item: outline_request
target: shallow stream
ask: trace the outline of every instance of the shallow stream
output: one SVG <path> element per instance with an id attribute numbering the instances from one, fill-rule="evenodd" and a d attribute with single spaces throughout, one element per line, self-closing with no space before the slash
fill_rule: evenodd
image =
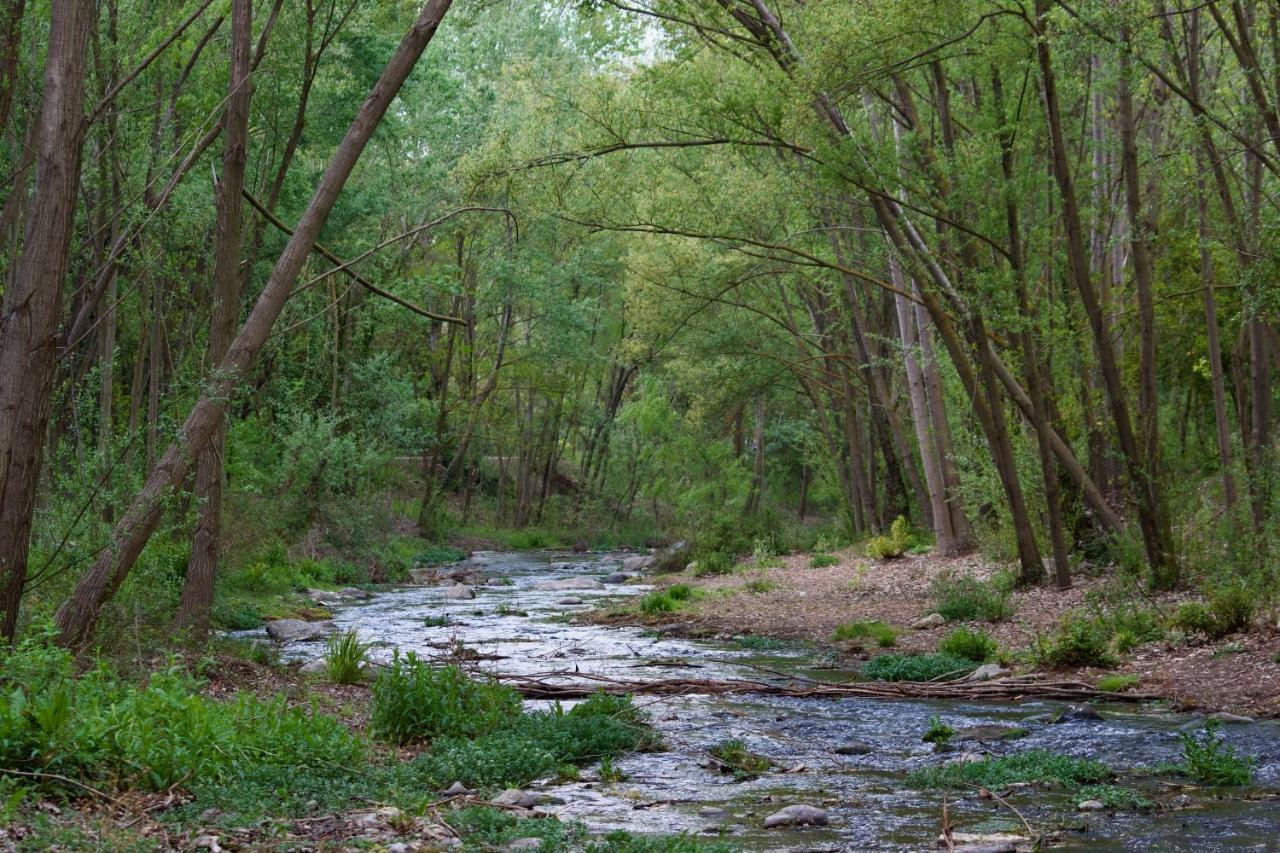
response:
<path id="1" fill-rule="evenodd" d="M 552 792 L 565 803 L 544 808 L 597 831 L 623 829 L 643 833 L 706 833 L 752 850 L 932 850 L 942 822 L 943 793 L 909 788 L 907 773 L 955 757 L 937 753 L 920 738 L 935 713 L 955 728 L 991 723 L 1024 726 L 1030 734 L 1016 741 L 965 745 L 996 754 L 1038 748 L 1099 760 L 1121 773 L 1180 760 L 1179 731 L 1197 722 L 1197 718 L 1129 705 L 1098 706 L 1104 720 L 1050 723 L 1046 718 L 1063 706 L 1057 703 L 996 704 L 862 699 L 816 700 L 766 696 L 637 696 L 663 735 L 667 751 L 634 755 L 616 764 L 625 781 L 605 783 L 585 771 L 580 781 L 555 786 Z M 443 657 L 461 643 L 475 652 L 480 671 L 528 674 L 575 670 L 634 680 L 672 678 L 769 678 L 769 670 L 836 680 L 850 675 L 826 669 L 813 650 L 750 651 L 733 644 L 662 638 L 642 629 L 575 624 L 568 617 L 602 602 L 645 593 L 650 587 L 631 584 L 579 590 L 538 590 L 539 582 L 574 577 L 601 577 L 619 568 L 619 554 L 477 553 L 463 566 L 486 578 L 510 579 L 509 586 L 476 585 L 474 600 L 445 600 L 441 587 L 411 587 L 378 594 L 372 600 L 338 608 L 334 620 L 341 630 L 355 629 L 383 660 L 396 649 Z M 1280 726 L 1274 720 L 1226 725 L 1222 730 L 1231 746 L 1256 759 L 1255 790 L 1247 798 L 1144 781 L 1136 783 L 1158 806 L 1149 812 L 1077 813 L 1074 800 L 1041 791 L 1015 790 L 1002 803 L 954 793 L 948 796 L 947 811 L 957 831 L 1025 833 L 1023 819 L 1038 831 L 1057 831 L 1056 850 L 1232 851 L 1280 849 Z M 778 769 L 745 782 L 717 773 L 705 750 L 730 738 L 771 759 Z M 790 803 L 808 803 L 826 810 L 831 822 L 820 828 L 762 830 L 762 818 Z M 315 643 L 285 647 L 287 656 L 314 658 Z M 871 748 L 863 755 L 838 755 L 835 748 L 857 741 Z"/>

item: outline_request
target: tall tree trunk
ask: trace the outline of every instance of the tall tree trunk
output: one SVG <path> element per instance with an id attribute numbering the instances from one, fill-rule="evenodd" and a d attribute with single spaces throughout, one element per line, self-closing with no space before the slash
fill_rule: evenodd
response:
<path id="1" fill-rule="evenodd" d="M 242 194 L 245 178 L 249 108 L 251 99 L 250 60 L 252 0 L 233 0 L 228 99 L 223 124 L 224 142 L 223 173 L 217 187 L 217 221 L 210 329 L 205 360 L 209 366 L 220 364 L 228 350 L 240 311 L 240 262 L 242 246 Z M 210 443 L 197 451 L 194 489 L 197 502 L 197 519 L 176 621 L 177 627 L 189 629 L 194 640 L 203 641 L 208 631 L 221 539 L 226 414 L 219 412 Z"/>
<path id="2" fill-rule="evenodd" d="M 448 11 L 452 0 L 428 0 L 411 29 L 396 49 L 333 156 L 290 240 L 286 245 L 254 307 L 217 368 L 210 389 L 201 396 L 186 419 L 175 442 L 166 451 L 114 529 L 112 547 L 105 549 L 56 614 L 61 643 L 78 647 L 90 637 L 103 605 L 118 590 L 159 522 L 165 497 L 184 480 L 192 462 L 191 455 L 210 442 L 238 383 L 243 382 L 264 345 L 333 206 L 374 131 Z"/>
<path id="3" fill-rule="evenodd" d="M 85 129 L 83 107 L 89 35 L 96 16 L 96 4 L 87 0 L 52 0 L 43 92 L 37 136 L 36 187 L 12 286 L 6 287 L 0 307 L 0 635 L 12 640 L 26 578 L 32 518 L 49 417 L 57 349 L 56 337 L 75 216 Z"/>

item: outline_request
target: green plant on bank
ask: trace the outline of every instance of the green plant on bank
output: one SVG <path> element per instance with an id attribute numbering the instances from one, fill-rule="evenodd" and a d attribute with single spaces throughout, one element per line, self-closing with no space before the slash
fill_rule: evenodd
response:
<path id="1" fill-rule="evenodd" d="M 929 718 L 927 729 L 921 740 L 939 746 L 947 744 L 955 734 L 955 729 L 943 722 L 940 716 L 936 714 Z"/>
<path id="2" fill-rule="evenodd" d="M 906 518 L 900 515 L 892 523 L 888 534 L 872 537 L 868 542 L 866 548 L 867 555 L 874 559 L 892 559 L 900 557 L 913 545 L 913 541 Z"/>
<path id="3" fill-rule="evenodd" d="M 896 644 L 898 632 L 895 628 L 879 620 L 861 620 L 838 626 L 833 635 L 833 640 L 840 641 L 857 641 L 874 640 L 879 647 L 886 648 L 892 647 Z"/>
<path id="4" fill-rule="evenodd" d="M 697 597 L 697 592 L 689 584 L 675 584 L 665 588 L 651 591 L 641 598 L 639 605 L 642 612 L 648 615 L 673 612 Z"/>
<path id="5" fill-rule="evenodd" d="M 953 680 L 968 674 L 977 667 L 972 661 L 949 654 L 882 654 L 864 663 L 860 671 L 861 677 L 867 680 L 897 682 L 901 681 L 918 682 L 941 680 Z"/>
<path id="6" fill-rule="evenodd" d="M 938 643 L 938 651 L 978 663 L 983 663 L 995 658 L 998 647 L 996 641 L 980 629 L 959 628 L 951 632 Z"/>
<path id="7" fill-rule="evenodd" d="M 1096 619 L 1078 611 L 1073 611 L 1065 614 L 1053 635 L 1048 639 L 1038 637 L 1033 654 L 1038 663 L 1053 668 L 1066 668 L 1086 666 L 1101 667 L 1115 666 L 1116 661 L 1110 649 L 1110 637 L 1106 626 Z"/>
<path id="8" fill-rule="evenodd" d="M 754 568 L 763 569 L 780 568 L 783 563 L 778 553 L 772 536 L 765 536 L 754 539 L 752 553 L 752 564 Z"/>
<path id="9" fill-rule="evenodd" d="M 1179 736 L 1183 750 L 1183 761 L 1181 768 L 1189 777 L 1201 783 L 1216 786 L 1242 786 L 1251 784 L 1254 759 L 1240 756 L 1232 746 L 1226 744 L 1219 732 L 1221 725 L 1216 719 L 1205 722 L 1201 737 L 1193 732 L 1180 732 Z"/>
<path id="10" fill-rule="evenodd" d="M 419 552 L 412 557 L 412 566 L 417 567 L 429 567 L 454 563 L 458 562 L 466 558 L 466 552 L 456 547 L 441 545 L 435 545 L 427 548 Z"/>
<path id="11" fill-rule="evenodd" d="M 839 565 L 840 559 L 831 554 L 827 553 L 816 553 L 811 558 L 809 564 L 810 568 L 816 569 Z"/>
<path id="12" fill-rule="evenodd" d="M 777 651 L 787 649 L 793 644 L 785 640 L 773 637 L 754 635 L 744 635 L 733 638 L 734 645 L 741 649 L 749 651 Z"/>
<path id="13" fill-rule="evenodd" d="M 744 587 L 747 591 L 756 594 L 762 594 L 770 592 L 777 588 L 777 583 L 767 579 L 754 579 L 747 582 Z"/>
<path id="14" fill-rule="evenodd" d="M 1094 800 L 1102 803 L 1106 809 L 1113 811 L 1143 811 L 1153 808 L 1153 803 L 1138 792 L 1120 786 L 1105 784 L 1096 784 L 1083 786 L 1075 794 L 1077 800 L 1081 802 L 1089 800 Z"/>
<path id="15" fill-rule="evenodd" d="M 1009 574 L 1001 573 L 986 581 L 967 576 L 941 575 L 933 581 L 931 590 L 934 601 L 933 610 L 950 621 L 977 621 L 1000 622 L 1011 618 L 1016 610 L 1012 597 L 1014 578 Z"/>
<path id="16" fill-rule="evenodd" d="M 1141 677 L 1134 674 L 1113 674 L 1099 678 L 1096 685 L 1098 690 L 1106 692 L 1124 692 L 1138 686 L 1141 682 Z"/>
<path id="17" fill-rule="evenodd" d="M 1254 593 L 1244 580 L 1237 579 L 1209 589 L 1208 603 L 1186 602 L 1179 606 L 1172 620 L 1174 627 L 1188 634 L 1202 635 L 1210 639 L 1218 639 L 1246 629 L 1252 621 L 1255 611 Z"/>
<path id="18" fill-rule="evenodd" d="M 584 853 L 733 853 L 737 848 L 721 842 L 708 842 L 684 835 L 664 836 L 643 836 L 631 834 L 624 831 L 615 831 L 588 842 L 584 848 Z"/>
<path id="19" fill-rule="evenodd" d="M 433 667 L 411 651 L 402 656 L 397 650 L 390 665 L 380 673 L 373 686 L 371 728 L 376 734 L 391 743 L 428 742 L 442 736 L 459 737 L 476 737 L 509 726 L 520 714 L 520 698 L 514 691 L 498 684 L 473 681 L 455 666 Z"/>
<path id="20" fill-rule="evenodd" d="M 356 631 L 352 630 L 342 634 L 331 636 L 327 642 L 324 658 L 326 674 L 330 681 L 337 684 L 355 684 L 363 679 L 370 644 L 360 642 Z"/>
<path id="21" fill-rule="evenodd" d="M 423 623 L 424 627 L 432 628 L 449 627 L 451 624 L 451 618 L 448 613 L 429 615 L 423 618 Z"/>
<path id="22" fill-rule="evenodd" d="M 977 785 L 993 790 L 1013 784 L 1026 783 L 1054 785 L 1074 788 L 1108 781 L 1114 775 L 1104 764 L 1088 759 L 1079 759 L 1044 750 L 1029 750 L 1004 756 L 991 756 L 980 761 L 949 764 L 915 771 L 907 778 L 911 785 L 922 788 L 967 789 Z"/>
<path id="23" fill-rule="evenodd" d="M 627 775 L 617 768 L 611 756 L 606 756 L 601 759 L 598 774 L 600 781 L 607 784 L 611 784 L 621 782 L 627 780 Z"/>
<path id="24" fill-rule="evenodd" d="M 730 774 L 741 780 L 753 778 L 770 770 L 773 764 L 768 758 L 750 751 L 741 740 L 732 739 L 715 745 L 708 749 L 708 754 L 716 760 L 718 770 L 723 773 Z"/>
<path id="25" fill-rule="evenodd" d="M 449 812 L 445 820 L 464 840 L 465 847 L 471 849 L 501 849 L 513 841 L 524 838 L 537 838 L 541 841 L 540 851 L 558 851 L 566 849 L 570 844 L 581 841 L 585 836 L 585 830 L 578 824 L 564 823 L 553 817 L 547 817 L 522 819 L 508 811 L 482 806 L 472 806 Z"/>

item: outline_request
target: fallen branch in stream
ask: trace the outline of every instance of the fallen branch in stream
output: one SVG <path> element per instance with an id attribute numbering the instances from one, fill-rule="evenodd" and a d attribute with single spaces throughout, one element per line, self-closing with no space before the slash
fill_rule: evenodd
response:
<path id="1" fill-rule="evenodd" d="M 1153 694 L 1108 692 L 1079 681 L 1047 679 L 1037 673 L 978 682 L 866 682 L 829 684 L 811 680 L 763 681 L 744 679 L 723 680 L 680 678 L 650 680 L 629 680 L 582 672 L 558 671 L 529 675 L 491 674 L 494 679 L 515 689 L 528 699 L 563 699 L 584 698 L 596 693 L 664 695 L 707 694 L 757 694 L 804 698 L 951 699 L 1009 701 L 1028 699 L 1101 700 L 1120 702 L 1156 701 L 1165 698 Z"/>

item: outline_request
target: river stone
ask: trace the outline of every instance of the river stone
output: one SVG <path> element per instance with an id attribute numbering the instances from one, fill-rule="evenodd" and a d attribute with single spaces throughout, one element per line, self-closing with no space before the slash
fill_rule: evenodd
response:
<path id="1" fill-rule="evenodd" d="M 941 627 L 945 624 L 946 620 L 940 613 L 932 613 L 913 623 L 911 627 L 917 630 L 929 630 Z"/>
<path id="2" fill-rule="evenodd" d="M 472 587 L 464 584 L 454 584 L 443 589 L 443 598 L 455 600 L 470 600 L 475 598 L 475 593 Z"/>
<path id="3" fill-rule="evenodd" d="M 632 575 L 624 572 L 616 572 L 605 576 L 601 581 L 605 584 L 620 584 L 624 583 L 632 577 Z"/>
<path id="4" fill-rule="evenodd" d="M 338 590 L 337 595 L 350 600 L 368 600 L 373 597 L 370 591 L 352 587 L 347 587 Z"/>
<path id="5" fill-rule="evenodd" d="M 983 755 L 977 752 L 970 751 L 966 751 L 955 757 L 946 761 L 944 765 L 950 765 L 972 763 L 977 763 L 985 760 Z"/>
<path id="6" fill-rule="evenodd" d="M 492 577 L 486 581 L 485 585 L 491 587 L 501 587 L 509 585 L 504 578 Z"/>
<path id="7" fill-rule="evenodd" d="M 1080 811 L 1104 811 L 1106 807 L 1102 800 L 1090 799 L 1079 802 L 1076 808 Z"/>
<path id="8" fill-rule="evenodd" d="M 1254 718 L 1247 716 L 1234 714 L 1227 712 L 1216 712 L 1208 715 L 1207 719 L 1223 723 L 1234 724 L 1242 724 L 1255 722 Z"/>
<path id="9" fill-rule="evenodd" d="M 527 837 L 513 840 L 506 845 L 505 850 L 510 851 L 525 851 L 540 850 L 543 846 L 543 839 L 536 837 Z"/>
<path id="10" fill-rule="evenodd" d="M 317 640 L 325 638 L 336 631 L 334 624 L 328 621 L 320 622 L 309 622 L 297 619 L 281 619 L 268 622 L 266 628 L 269 637 L 276 642 L 283 644 Z"/>
<path id="11" fill-rule="evenodd" d="M 872 746 L 866 742 L 854 740 L 837 746 L 834 750 L 835 754 L 840 755 L 853 756 L 870 754 L 873 750 Z"/>
<path id="12" fill-rule="evenodd" d="M 981 666 L 962 680 L 968 682 L 981 681 L 993 679 L 1001 677 L 1009 673 L 1009 670 L 997 663 L 989 663 Z"/>
<path id="13" fill-rule="evenodd" d="M 459 781 L 456 781 L 441 793 L 447 796 L 457 796 L 469 794 L 470 790 Z"/>
<path id="14" fill-rule="evenodd" d="M 567 578 L 539 581 L 534 584 L 534 589 L 542 591 L 564 591 L 594 589 L 601 589 L 602 585 L 599 580 L 589 577 L 571 577 Z"/>
<path id="15" fill-rule="evenodd" d="M 949 848 L 966 853 L 1016 853 L 1021 845 L 1026 845 L 1028 840 L 1024 837 L 1006 833 L 981 833 L 951 832 L 949 842 L 945 835 L 940 835 L 937 840 L 937 846 L 941 848 Z"/>
<path id="16" fill-rule="evenodd" d="M 1052 722 L 1059 723 L 1081 721 L 1101 721 L 1103 718 L 1099 712 L 1091 706 L 1087 705 L 1079 705 L 1063 710 Z"/>
<path id="17" fill-rule="evenodd" d="M 300 667 L 299 672 L 312 674 L 323 673 L 327 670 L 327 664 L 324 658 L 317 658 L 306 663 Z"/>
<path id="18" fill-rule="evenodd" d="M 502 807 L 510 807 L 532 809 L 540 805 L 557 804 L 563 804 L 564 800 L 547 794 L 512 788 L 504 791 L 495 797 L 491 802 L 495 805 Z"/>
<path id="19" fill-rule="evenodd" d="M 576 605 L 580 605 L 585 602 L 582 598 L 575 596 L 568 596 L 557 601 L 557 605 L 563 605 L 567 606 Z"/>
<path id="20" fill-rule="evenodd" d="M 629 557 L 623 560 L 622 565 L 623 572 L 631 573 L 642 572 L 652 566 L 656 561 L 655 557 L 648 555 L 639 555 Z"/>
<path id="21" fill-rule="evenodd" d="M 1025 737 L 1029 732 L 1024 728 L 997 724 L 985 724 L 961 728 L 955 731 L 954 736 L 957 741 L 986 741 L 1009 740 Z"/>
<path id="22" fill-rule="evenodd" d="M 725 819 L 729 816 L 727 810 L 717 807 L 704 807 L 699 809 L 697 813 L 699 817 L 709 820 L 720 821 Z"/>
<path id="23" fill-rule="evenodd" d="M 823 810 L 806 804 L 794 804 L 783 808 L 765 818 L 763 825 L 765 829 L 787 826 L 818 825 L 826 825 L 828 821 L 827 813 Z"/>

